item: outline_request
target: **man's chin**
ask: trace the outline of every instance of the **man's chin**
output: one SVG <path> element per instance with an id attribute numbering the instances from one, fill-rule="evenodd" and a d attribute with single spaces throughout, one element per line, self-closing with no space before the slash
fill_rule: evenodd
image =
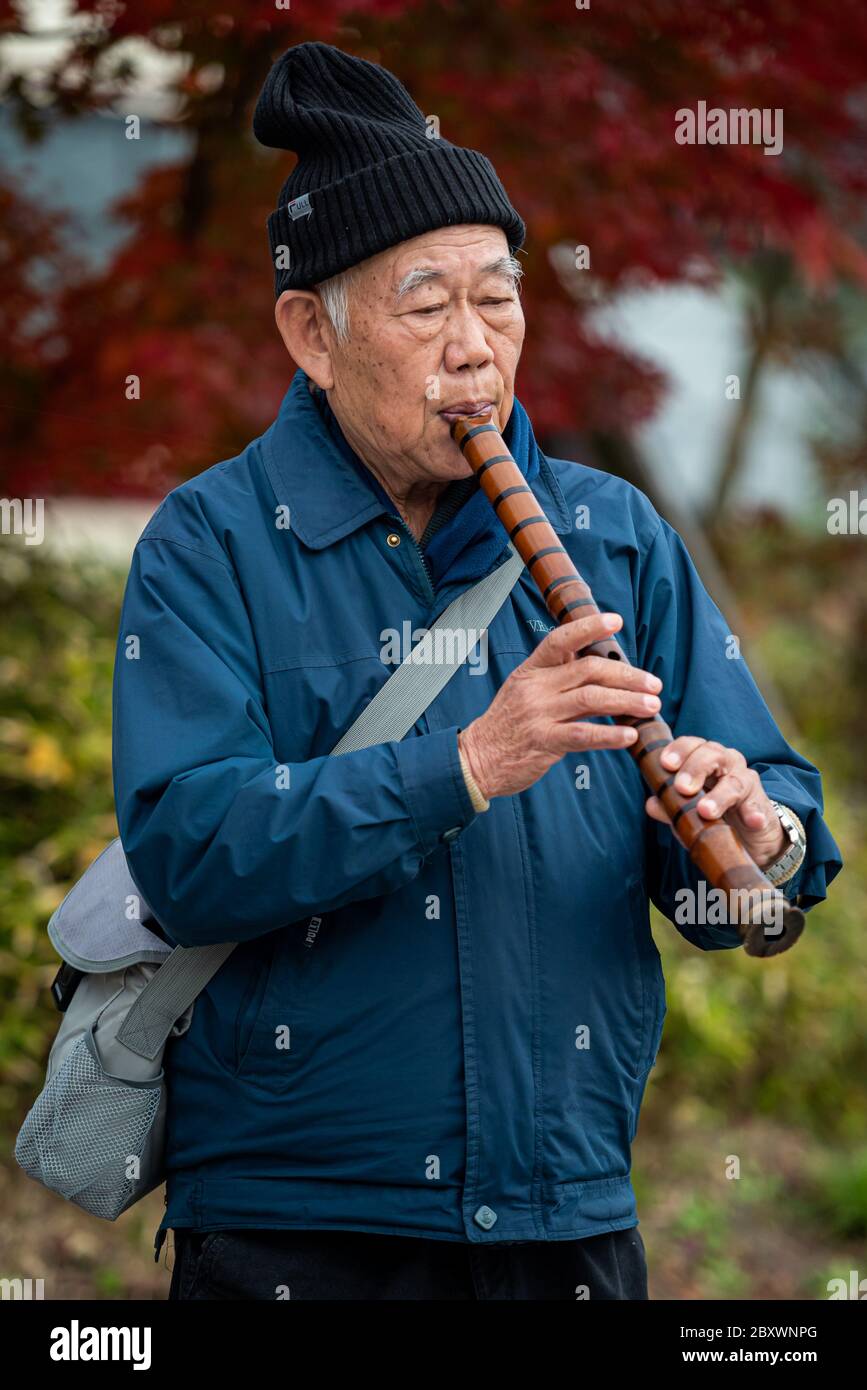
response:
<path id="1" fill-rule="evenodd" d="M 433 422 L 431 445 L 429 456 L 430 475 L 446 482 L 464 479 L 472 475 L 472 470 L 464 458 L 460 449 L 451 436 L 451 420 L 439 414 Z"/>
<path id="2" fill-rule="evenodd" d="M 430 476 L 445 483 L 467 478 L 472 475 L 472 469 L 452 440 L 444 447 L 432 451 L 428 461 L 428 465 Z"/>

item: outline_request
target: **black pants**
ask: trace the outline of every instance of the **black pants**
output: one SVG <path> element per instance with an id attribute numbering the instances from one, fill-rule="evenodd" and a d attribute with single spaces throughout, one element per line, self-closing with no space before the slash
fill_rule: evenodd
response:
<path id="1" fill-rule="evenodd" d="M 204 1232 L 182 1229 L 174 1231 L 175 1256 L 169 1299 L 196 1300 L 570 1300 L 644 1300 L 648 1298 L 644 1244 L 637 1227 L 578 1240 L 477 1245 L 412 1237 L 379 1235 L 339 1230 L 227 1230 Z"/>

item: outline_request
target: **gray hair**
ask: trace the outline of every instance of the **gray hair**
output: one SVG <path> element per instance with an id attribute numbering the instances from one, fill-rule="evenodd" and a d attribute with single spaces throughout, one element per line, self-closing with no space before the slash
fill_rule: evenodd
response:
<path id="1" fill-rule="evenodd" d="M 349 340 L 349 287 L 357 277 L 356 268 L 349 268 L 314 286 L 320 295 L 324 308 L 337 340 L 342 345 Z"/>
<path id="2" fill-rule="evenodd" d="M 350 332 L 349 307 L 349 291 L 357 276 L 357 266 L 337 274 L 314 286 L 320 295 L 324 308 L 337 340 L 342 345 L 348 341 Z M 503 273 L 512 277 L 514 289 L 519 290 L 523 267 L 513 254 L 500 256 L 483 269 L 487 273 Z M 405 276 L 397 290 L 398 299 L 421 284 L 439 277 L 440 273 L 426 269 L 414 269 Z"/>

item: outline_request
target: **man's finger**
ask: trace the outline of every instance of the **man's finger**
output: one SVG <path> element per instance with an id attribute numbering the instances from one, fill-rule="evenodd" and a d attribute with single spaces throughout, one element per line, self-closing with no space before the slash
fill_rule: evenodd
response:
<path id="1" fill-rule="evenodd" d="M 701 791 L 708 779 L 717 773 L 722 777 L 729 773 L 746 771 L 745 760 L 738 750 L 724 747 L 718 743 L 705 741 L 686 756 L 674 784 L 677 791 L 684 795 L 689 796 Z"/>
<path id="2" fill-rule="evenodd" d="M 551 750 L 563 754 L 591 749 L 625 749 L 636 741 L 637 735 L 633 727 L 613 724 L 596 724 L 571 721 L 554 725 L 549 744 Z"/>
<path id="3" fill-rule="evenodd" d="M 662 688 L 662 681 L 652 673 L 624 662 L 614 661 L 608 658 L 590 654 L 563 666 L 563 690 L 570 689 L 577 686 L 591 684 L 658 695 Z"/>
<path id="4" fill-rule="evenodd" d="M 554 666 L 574 657 L 577 652 L 594 642 L 604 640 L 622 627 L 623 619 L 618 613 L 599 613 L 564 624 L 551 630 L 526 660 L 525 665 L 537 667 Z"/>
<path id="5" fill-rule="evenodd" d="M 645 808 L 648 815 L 653 819 L 667 825 L 671 828 L 671 820 L 660 800 L 655 795 L 649 797 L 645 803 Z M 681 845 L 684 843 L 676 829 L 672 829 L 672 833 Z"/>
<path id="6" fill-rule="evenodd" d="M 698 813 L 708 819 L 716 819 L 739 804 L 745 797 L 749 789 L 745 778 L 734 772 L 720 777 L 713 787 L 697 804 Z"/>
<path id="7" fill-rule="evenodd" d="M 661 802 L 654 794 L 647 799 L 645 804 L 645 808 L 648 814 L 652 819 L 665 823 L 670 823 L 670 819 Z"/>
<path id="8" fill-rule="evenodd" d="M 736 814 L 746 829 L 754 832 L 763 829 L 777 820 L 776 813 L 764 789 L 758 772 L 753 769 L 748 769 L 747 778 L 747 794 L 736 807 Z"/>
<path id="9" fill-rule="evenodd" d="M 658 696 L 641 691 L 625 690 L 592 684 L 578 686 L 558 694 L 552 702 L 551 709 L 556 719 L 565 720 L 589 717 L 631 717 L 646 719 L 660 710 L 660 701 Z"/>
<path id="10" fill-rule="evenodd" d="M 682 736 L 673 740 L 661 753 L 661 762 L 668 771 L 674 771 L 681 766 L 686 758 L 699 746 L 706 740 L 693 736 Z"/>

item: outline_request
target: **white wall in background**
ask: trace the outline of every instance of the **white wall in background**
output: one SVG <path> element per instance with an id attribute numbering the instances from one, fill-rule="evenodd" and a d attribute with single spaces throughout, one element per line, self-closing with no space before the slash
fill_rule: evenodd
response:
<path id="1" fill-rule="evenodd" d="M 724 443 L 739 403 L 725 399 L 726 377 L 739 373 L 742 388 L 748 362 L 741 308 L 732 292 L 711 293 L 691 287 L 673 287 L 630 293 L 594 315 L 593 323 L 606 337 L 647 358 L 667 373 L 671 388 L 660 412 L 639 433 L 639 442 L 662 485 L 691 507 L 704 504 L 719 470 Z M 821 389 L 802 374 L 768 366 L 762 383 L 742 476 L 734 496 L 748 503 L 767 503 L 785 512 L 809 515 L 818 507 L 825 518 L 825 501 L 816 496 L 815 467 L 805 438 L 824 402 Z"/>
<path id="2" fill-rule="evenodd" d="M 150 502 L 85 498 L 65 498 L 45 501 L 44 547 L 65 557 L 88 552 L 109 563 L 128 565 L 136 542 L 158 504 L 158 500 Z"/>

